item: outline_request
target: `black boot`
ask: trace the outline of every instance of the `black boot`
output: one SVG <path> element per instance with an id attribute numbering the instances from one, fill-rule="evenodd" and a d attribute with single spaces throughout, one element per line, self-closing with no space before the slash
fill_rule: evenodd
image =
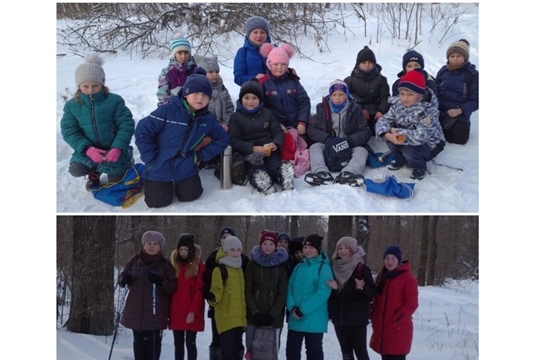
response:
<path id="1" fill-rule="evenodd" d="M 343 353 L 342 356 L 342 360 L 355 360 L 354 355 L 353 353 Z"/>
<path id="2" fill-rule="evenodd" d="M 221 360 L 221 349 L 219 348 L 210 346 L 209 349 L 209 360 Z"/>
<path id="3" fill-rule="evenodd" d="M 86 189 L 87 189 L 89 192 L 91 188 L 96 188 L 100 186 L 100 177 L 101 173 L 97 172 L 93 172 L 87 175 L 87 177 Z"/>

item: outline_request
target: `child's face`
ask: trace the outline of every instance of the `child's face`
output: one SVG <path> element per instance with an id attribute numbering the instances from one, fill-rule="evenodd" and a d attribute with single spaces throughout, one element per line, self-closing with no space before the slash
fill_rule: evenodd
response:
<path id="1" fill-rule="evenodd" d="M 336 90 L 330 95 L 330 99 L 332 103 L 336 105 L 340 105 L 346 101 L 346 93 L 340 90 Z"/>
<path id="2" fill-rule="evenodd" d="M 375 65 L 373 62 L 369 61 L 364 61 L 360 63 L 359 62 L 358 66 L 360 69 L 361 70 L 367 72 L 371 71 L 374 67 Z"/>
<path id="3" fill-rule="evenodd" d="M 405 67 L 405 72 L 408 72 L 412 70 L 417 68 L 421 68 L 421 66 L 418 62 L 414 61 L 411 61 L 407 63 Z"/>
<path id="4" fill-rule="evenodd" d="M 453 53 L 448 57 L 448 61 L 450 65 L 455 66 L 459 66 L 465 63 L 465 59 L 461 54 L 457 53 Z"/>
<path id="5" fill-rule="evenodd" d="M 154 241 L 148 241 L 144 244 L 143 248 L 146 253 L 150 255 L 156 255 L 161 249 L 159 243 L 158 243 Z"/>
<path id="6" fill-rule="evenodd" d="M 288 250 L 288 246 L 289 244 L 287 240 L 281 239 L 279 240 L 278 241 L 278 245 L 277 247 L 279 248 L 283 248 L 287 250 Z"/>
<path id="7" fill-rule="evenodd" d="M 257 45 L 261 45 L 265 42 L 267 38 L 267 34 L 264 30 L 260 29 L 254 29 L 249 35 L 249 40 L 253 43 Z"/>
<path id="8" fill-rule="evenodd" d="M 337 253 L 340 258 L 347 258 L 351 256 L 352 255 L 352 251 L 350 247 L 346 245 L 340 245 L 337 250 Z"/>
<path id="9" fill-rule="evenodd" d="M 303 253 L 306 259 L 307 258 L 314 258 L 318 256 L 319 255 L 317 250 L 315 247 L 308 245 L 304 245 L 303 248 Z"/>
<path id="10" fill-rule="evenodd" d="M 209 101 L 209 96 L 204 93 L 192 93 L 186 96 L 185 95 L 186 100 L 191 107 L 196 110 L 198 110 L 202 109 L 208 105 Z"/>
<path id="11" fill-rule="evenodd" d="M 287 64 L 283 63 L 272 63 L 271 65 L 270 63 L 269 69 L 273 76 L 279 77 L 283 75 L 287 72 L 288 66 Z"/>
<path id="12" fill-rule="evenodd" d="M 276 250 L 276 246 L 273 242 L 269 240 L 265 240 L 261 245 L 261 249 L 264 254 L 268 255 L 272 253 Z"/>
<path id="13" fill-rule="evenodd" d="M 180 63 L 186 63 L 188 62 L 190 58 L 190 54 L 189 52 L 184 50 L 180 50 L 175 53 L 175 60 Z"/>
<path id="14" fill-rule="evenodd" d="M 227 256 L 229 256 L 233 258 L 240 258 L 242 253 L 242 249 L 240 248 L 236 248 L 238 249 L 231 249 L 226 252 Z"/>
<path id="15" fill-rule="evenodd" d="M 101 91 L 103 86 L 103 85 L 97 82 L 93 81 L 87 81 L 80 84 L 79 88 L 82 93 L 86 95 L 90 95 L 95 94 Z"/>
<path id="16" fill-rule="evenodd" d="M 398 260 L 394 255 L 390 254 L 389 254 L 385 257 L 384 262 L 384 266 L 385 266 L 387 270 L 391 271 L 397 268 L 399 264 L 398 261 Z"/>
<path id="17" fill-rule="evenodd" d="M 249 93 L 246 93 L 242 98 L 242 105 L 248 110 L 252 110 L 258 106 L 259 106 L 260 102 L 259 98 L 253 94 Z"/>
<path id="18" fill-rule="evenodd" d="M 210 71 L 206 73 L 206 77 L 213 83 L 216 83 L 220 78 L 219 72 L 214 70 L 215 71 Z"/>
<path id="19" fill-rule="evenodd" d="M 411 91 L 403 89 L 399 89 L 399 98 L 405 107 L 409 107 L 417 103 L 422 97 L 422 96 Z"/>
<path id="20" fill-rule="evenodd" d="M 304 254 L 302 250 L 297 250 L 299 251 L 296 251 L 294 255 L 296 260 L 298 261 L 302 261 L 304 257 Z"/>
<path id="21" fill-rule="evenodd" d="M 187 246 L 180 246 L 178 249 L 178 253 L 182 259 L 187 259 L 187 258 L 189 254 L 189 250 Z"/>

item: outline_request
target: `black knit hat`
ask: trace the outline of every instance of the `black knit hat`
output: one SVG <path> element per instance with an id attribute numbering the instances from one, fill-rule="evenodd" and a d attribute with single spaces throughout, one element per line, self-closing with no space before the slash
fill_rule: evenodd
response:
<path id="1" fill-rule="evenodd" d="M 179 235 L 179 240 L 177 244 L 176 249 L 177 249 L 181 246 L 186 246 L 189 250 L 193 251 L 195 250 L 194 243 L 194 235 L 190 233 L 183 233 Z"/>
<path id="2" fill-rule="evenodd" d="M 387 257 L 386 256 L 390 254 L 395 256 L 397 259 L 399 264 L 400 262 L 401 264 L 402 252 L 401 254 L 401 249 L 397 246 L 391 245 L 393 246 L 388 246 L 385 250 L 383 255 L 383 259 Z"/>
<path id="3" fill-rule="evenodd" d="M 289 253 L 294 255 L 297 251 L 302 251 L 303 245 L 304 237 L 294 237 L 289 243 L 289 248 L 288 246 Z"/>
<path id="4" fill-rule="evenodd" d="M 218 240 L 220 240 L 224 234 L 229 234 L 233 236 L 236 236 L 236 233 L 234 229 L 230 227 L 225 227 L 220 231 Z"/>
<path id="5" fill-rule="evenodd" d="M 303 246 L 308 245 L 313 247 L 316 248 L 319 253 L 320 253 L 322 246 L 322 242 L 324 238 L 324 237 L 318 234 L 311 234 L 307 236 L 306 237 L 302 244 Z"/>
<path id="6" fill-rule="evenodd" d="M 289 242 L 291 241 L 290 236 L 286 233 L 280 233 L 277 238 L 279 240 L 277 241 L 282 240 L 287 240 L 285 241 Z"/>
<path id="7" fill-rule="evenodd" d="M 239 98 L 241 100 L 245 94 L 250 93 L 254 95 L 258 98 L 261 103 L 263 102 L 263 91 L 262 87 L 257 80 L 249 80 L 242 85 L 240 89 Z"/>
<path id="8" fill-rule="evenodd" d="M 361 50 L 360 50 L 357 56 L 356 63 L 356 65 L 360 64 L 360 63 L 365 61 L 369 61 L 375 64 L 376 60 L 374 52 L 367 46 L 366 46 Z"/>

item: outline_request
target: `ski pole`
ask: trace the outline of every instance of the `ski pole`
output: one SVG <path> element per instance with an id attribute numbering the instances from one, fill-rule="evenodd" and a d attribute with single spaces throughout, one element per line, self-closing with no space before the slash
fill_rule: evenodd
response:
<path id="1" fill-rule="evenodd" d="M 122 311 L 125 304 L 125 301 L 129 292 L 129 288 L 130 287 L 126 286 L 123 291 L 121 303 L 117 311 L 116 318 L 116 323 L 110 350 L 108 360 L 112 359 L 111 358 L 113 349 L 117 335 L 120 320 L 121 314 Z"/>

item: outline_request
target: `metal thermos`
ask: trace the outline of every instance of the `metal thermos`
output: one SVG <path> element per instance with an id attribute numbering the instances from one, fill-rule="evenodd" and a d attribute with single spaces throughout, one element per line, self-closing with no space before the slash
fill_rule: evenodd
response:
<path id="1" fill-rule="evenodd" d="M 220 181 L 221 189 L 231 189 L 233 184 L 232 183 L 232 148 L 229 144 L 221 155 L 220 174 Z"/>

